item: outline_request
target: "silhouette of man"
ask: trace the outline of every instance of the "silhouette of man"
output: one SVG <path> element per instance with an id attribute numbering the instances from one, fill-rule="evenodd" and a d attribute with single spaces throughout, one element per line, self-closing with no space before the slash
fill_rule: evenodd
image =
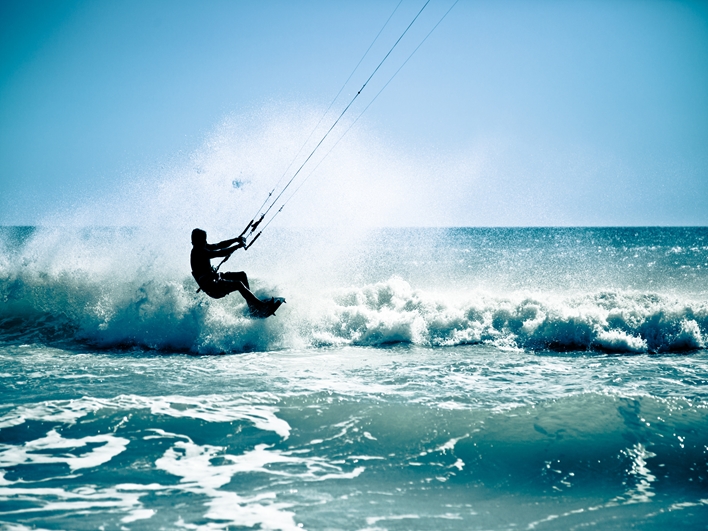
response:
<path id="1" fill-rule="evenodd" d="M 212 266 L 210 260 L 214 258 L 230 256 L 235 250 L 246 246 L 243 238 L 239 237 L 212 244 L 207 243 L 207 235 L 204 230 L 196 228 L 192 231 L 191 238 L 193 246 L 190 257 L 192 274 L 201 290 L 211 297 L 216 299 L 221 298 L 235 291 L 239 291 L 250 307 L 255 307 L 261 302 L 250 290 L 247 276 L 245 272 L 236 272 L 218 273 Z"/>

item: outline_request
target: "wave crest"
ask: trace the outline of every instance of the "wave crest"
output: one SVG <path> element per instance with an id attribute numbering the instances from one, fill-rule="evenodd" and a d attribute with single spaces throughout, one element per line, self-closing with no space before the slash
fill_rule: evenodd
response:
<path id="1" fill-rule="evenodd" d="M 670 297 L 651 294 L 618 291 L 580 294 L 572 296 L 518 293 L 500 297 L 484 293 L 472 293 L 443 296 L 415 289 L 402 279 L 395 277 L 385 282 L 344 290 L 335 296 L 333 314 L 326 325 L 320 326 L 314 336 L 322 344 L 352 343 L 359 345 L 375 345 L 404 342 L 436 347 L 480 343 L 491 343 L 501 347 L 560 350 L 596 350 L 612 352 L 644 352 L 687 351 L 705 348 L 705 336 L 708 323 L 708 308 L 705 303 L 686 304 Z"/>
<path id="2" fill-rule="evenodd" d="M 503 348 L 566 351 L 593 350 L 618 353 L 681 352 L 705 348 L 708 325 L 708 307 L 705 302 L 686 302 L 665 295 L 617 290 L 569 295 L 517 292 L 498 295 L 479 291 L 443 293 L 414 288 L 405 280 L 396 276 L 382 282 L 332 291 L 319 296 L 296 292 L 275 319 L 255 320 L 248 318 L 243 300 L 236 295 L 217 301 L 196 294 L 191 278 L 180 281 L 155 278 L 111 279 L 75 273 L 40 274 L 30 271 L 6 277 L 0 285 L 0 337 L 5 341 L 83 344 L 103 348 L 138 348 L 205 353 L 255 351 L 306 346 L 356 345 L 371 346 L 402 343 L 434 347 L 487 343 Z"/>

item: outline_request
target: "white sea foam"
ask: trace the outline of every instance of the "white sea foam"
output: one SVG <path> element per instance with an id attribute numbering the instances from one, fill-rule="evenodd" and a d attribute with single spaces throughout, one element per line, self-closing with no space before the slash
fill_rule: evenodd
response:
<path id="1" fill-rule="evenodd" d="M 568 350 L 595 349 L 614 352 L 688 351 L 705 348 L 708 325 L 708 304 L 670 296 L 620 290 L 566 294 L 520 291 L 496 295 L 485 290 L 448 294 L 435 290 L 416 289 L 400 277 L 362 286 L 324 291 L 309 299 L 295 293 L 293 304 L 284 306 L 277 317 L 258 321 L 247 317 L 244 303 L 237 296 L 212 302 L 192 292 L 192 282 L 153 281 L 138 285 L 133 281 L 117 287 L 64 274 L 48 277 L 27 273 L 8 285 L 23 292 L 17 301 L 7 294 L 8 303 L 2 309 L 5 336 L 32 337 L 37 335 L 60 340 L 74 338 L 97 347 L 138 347 L 208 353 L 245 351 L 307 346 L 376 345 L 403 343 L 432 346 L 490 343 L 503 347 Z"/>
<path id="2" fill-rule="evenodd" d="M 285 295 L 287 300 L 276 316 L 263 321 L 249 318 L 244 300 L 236 293 L 216 301 L 198 292 L 188 270 L 189 238 L 168 249 L 162 236 L 149 229 L 40 229 L 0 262 L 0 339 L 28 343 L 76 343 L 102 348 L 138 348 L 207 353 L 259 351 L 289 348 L 354 345 L 373 346 L 400 343 L 437 347 L 486 343 L 505 349 L 595 350 L 626 353 L 697 350 L 705 348 L 708 329 L 708 301 L 699 287 L 705 271 L 695 262 L 687 273 L 668 262 L 660 272 L 654 266 L 638 276 L 618 269 L 623 262 L 618 255 L 601 264 L 587 263 L 591 243 L 577 244 L 565 234 L 535 233 L 410 230 L 376 233 L 375 250 L 368 249 L 368 241 L 324 233 L 280 233 L 278 243 L 255 254 L 240 253 L 238 266 L 262 276 L 251 279 L 256 295 Z M 541 243 L 534 258 L 529 260 L 529 235 L 566 245 Z M 649 289 L 662 276 L 669 287 Z M 507 260 L 504 268 L 494 268 L 493 260 Z M 492 248 L 466 254 L 471 246 Z M 617 246 L 614 252 L 629 255 L 633 252 Z M 565 287 L 565 278 L 575 278 L 571 288 Z M 552 250 L 557 254 L 552 261 L 545 255 Z M 602 287 L 618 283 L 626 287 Z M 448 239 L 435 245 L 435 238 Z"/>
<path id="3" fill-rule="evenodd" d="M 51 429 L 46 436 L 27 443 L 22 447 L 0 444 L 0 466 L 4 467 L 15 466 L 21 464 L 37 464 L 66 463 L 72 471 L 80 469 L 96 467 L 109 461 L 114 457 L 124 451 L 129 442 L 127 439 L 110 435 L 97 435 L 74 439 L 63 438 L 57 431 Z M 65 452 L 69 449 L 81 448 L 93 444 L 102 444 L 81 455 Z M 46 453 L 46 452 L 59 449 L 66 450 L 59 456 Z"/>
<path id="4" fill-rule="evenodd" d="M 436 346 L 444 346 L 485 342 L 504 344 L 511 342 L 522 348 L 540 348 L 585 350 L 591 348 L 620 352 L 638 352 L 672 350 L 678 351 L 705 348 L 704 331 L 708 322 L 708 305 L 697 302 L 693 308 L 678 300 L 667 297 L 653 297 L 648 302 L 643 294 L 630 292 L 594 293 L 570 296 L 519 293 L 502 299 L 483 292 L 470 294 L 467 300 L 412 289 L 408 283 L 397 277 L 386 282 L 346 290 L 335 296 L 327 326 L 322 326 L 315 338 L 324 343 L 329 336 L 333 344 L 345 340 L 354 344 L 371 345 L 399 342 Z"/>
<path id="5" fill-rule="evenodd" d="M 73 400 L 60 400 L 28 406 L 18 406 L 0 417 L 0 429 L 19 425 L 29 421 L 37 421 L 62 424 L 70 426 L 89 415 L 101 411 L 139 410 L 144 409 L 156 415 L 161 415 L 177 418 L 188 418 L 216 422 L 248 421 L 260 430 L 273 432 L 286 440 L 291 430 L 287 422 L 277 417 L 277 407 L 250 404 L 248 397 L 229 399 L 217 395 L 196 397 L 172 396 L 146 397 L 134 395 L 120 395 L 112 399 L 105 399 L 89 397 Z M 89 442 L 110 442 L 111 437 L 104 439 L 72 441 L 63 441 L 67 448 L 81 446 Z M 52 430 L 46 438 L 54 438 L 47 443 L 53 447 L 62 437 Z M 33 443 L 42 446 L 43 438 Z"/>

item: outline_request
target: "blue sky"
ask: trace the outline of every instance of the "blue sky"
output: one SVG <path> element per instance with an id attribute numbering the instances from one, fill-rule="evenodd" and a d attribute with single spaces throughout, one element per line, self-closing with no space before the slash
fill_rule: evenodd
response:
<path id="1" fill-rule="evenodd" d="M 335 216 L 349 201 L 357 211 L 383 225 L 708 225 L 708 4 L 704 2 L 634 1 L 460 1 L 332 153 L 329 161 L 302 191 L 287 222 L 296 222 L 299 208 L 316 225 L 315 205 L 327 205 Z M 275 162 L 250 170 L 249 178 L 267 188 L 278 179 L 320 113 L 325 109 L 399 1 L 352 2 L 120 1 L 52 2 L 0 1 L 0 224 L 35 224 L 56 210 L 108 204 L 137 182 L 166 182 L 172 174 L 160 168 L 192 165 L 196 153 L 204 154 L 226 127 L 239 128 L 239 140 L 261 138 L 248 148 Z M 352 109 L 350 120 L 357 116 L 453 2 L 433 0 Z M 342 109 L 424 2 L 405 0 L 334 108 Z M 244 174 L 237 157 L 223 162 L 220 179 Z M 265 122 L 280 132 L 263 135 Z M 350 196 L 337 194 L 335 188 L 350 190 Z"/>

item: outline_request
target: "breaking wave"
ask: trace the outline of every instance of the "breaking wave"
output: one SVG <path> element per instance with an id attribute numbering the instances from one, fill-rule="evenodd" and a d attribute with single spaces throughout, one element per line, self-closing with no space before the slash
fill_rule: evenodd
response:
<path id="1" fill-rule="evenodd" d="M 201 353 L 238 352 L 290 348 L 352 345 L 377 346 L 398 343 L 437 347 L 484 343 L 511 349 L 595 351 L 625 353 L 662 352 L 683 352 L 705 348 L 708 329 L 708 305 L 702 301 L 690 302 L 666 295 L 618 290 L 568 294 L 517 292 L 497 294 L 476 290 L 452 294 L 413 288 L 406 280 L 394 276 L 385 281 L 347 288 L 333 289 L 310 297 L 305 293 L 294 293 L 275 318 L 256 320 L 249 318 L 243 300 L 236 295 L 217 301 L 196 293 L 192 279 L 166 280 L 147 278 L 112 283 L 76 275 L 29 272 L 5 277 L 0 285 L 0 338 L 6 342 L 84 345 L 96 348 L 134 348 Z M 257 293 L 265 294 L 263 286 Z"/>
<path id="2" fill-rule="evenodd" d="M 411 287 L 408 283 L 398 277 L 388 281 L 355 289 L 346 290 L 334 297 L 333 318 L 312 337 L 324 343 L 342 341 L 365 345 L 399 342 L 433 346 L 451 346 L 463 344 L 486 343 L 516 348 L 562 350 L 597 350 L 615 352 L 650 352 L 695 350 L 705 348 L 704 338 L 708 321 L 708 307 L 700 302 L 694 306 L 654 294 L 615 291 L 566 296 L 519 293 L 504 297 L 478 293 L 468 294 L 458 301 L 450 301 Z"/>

